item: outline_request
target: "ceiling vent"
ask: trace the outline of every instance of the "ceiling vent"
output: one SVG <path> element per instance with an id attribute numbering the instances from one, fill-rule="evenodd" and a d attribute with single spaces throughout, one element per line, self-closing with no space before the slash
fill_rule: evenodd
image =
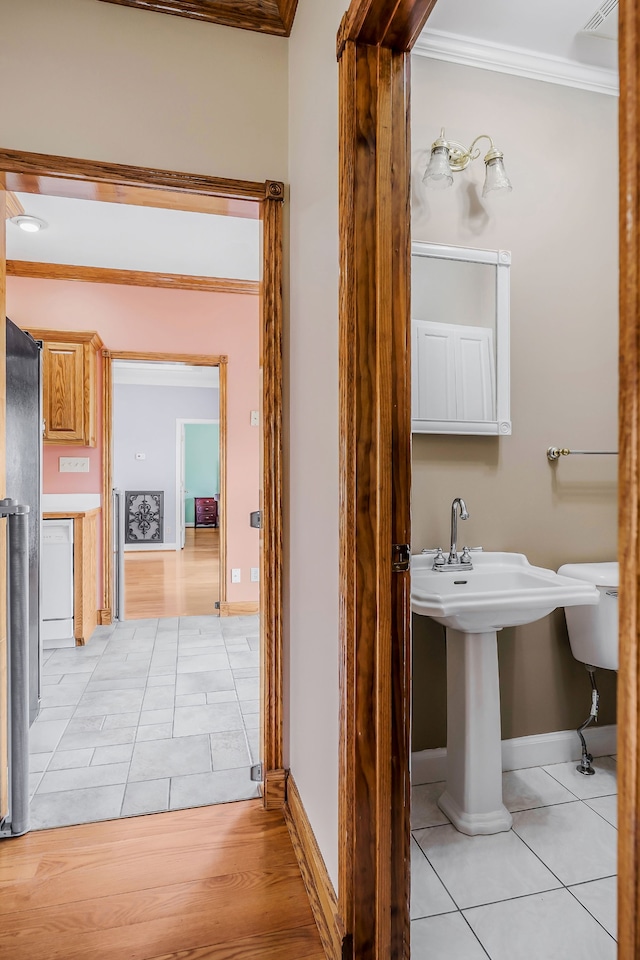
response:
<path id="1" fill-rule="evenodd" d="M 618 19 L 617 14 L 618 0 L 604 0 L 588 21 L 583 28 L 583 32 L 600 37 L 613 40 L 617 40 L 618 36 Z"/>

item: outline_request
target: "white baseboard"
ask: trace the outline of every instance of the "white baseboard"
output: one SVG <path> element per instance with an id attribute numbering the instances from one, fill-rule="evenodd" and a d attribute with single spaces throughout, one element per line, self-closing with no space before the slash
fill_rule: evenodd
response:
<path id="1" fill-rule="evenodd" d="M 502 741 L 502 769 L 509 770 L 566 762 L 580 759 L 581 753 L 580 741 L 575 730 L 566 730 Z M 446 766 L 447 754 L 446 747 L 412 753 L 411 761 L 411 783 L 418 784 L 442 781 L 446 779 Z M 613 755 L 617 751 L 617 725 L 592 726 L 584 733 L 589 751 L 593 756 Z"/>
<path id="2" fill-rule="evenodd" d="M 124 544 L 124 552 L 147 551 L 176 551 L 178 548 L 177 543 L 164 543 L 140 542 L 142 543 L 130 544 Z"/>

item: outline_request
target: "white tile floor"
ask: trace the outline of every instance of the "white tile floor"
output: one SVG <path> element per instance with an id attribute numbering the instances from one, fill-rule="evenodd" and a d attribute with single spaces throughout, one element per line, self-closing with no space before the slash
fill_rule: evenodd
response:
<path id="1" fill-rule="evenodd" d="M 42 711 L 30 730 L 31 826 L 36 829 L 144 814 L 259 796 L 257 786 L 249 777 L 250 766 L 259 760 L 259 617 L 200 617 L 128 621 L 109 627 L 98 627 L 87 646 L 44 651 Z"/>
<path id="2" fill-rule="evenodd" d="M 576 771 L 574 762 L 508 772 L 503 775 L 503 801 L 513 815 L 513 828 L 509 832 L 488 836 L 469 837 L 458 832 L 437 807 L 437 798 L 444 790 L 443 782 L 412 787 L 412 890 L 411 894 L 412 960 L 535 960 L 613 960 L 616 956 L 616 762 L 614 757 L 595 758 L 596 776 L 586 778 Z"/>

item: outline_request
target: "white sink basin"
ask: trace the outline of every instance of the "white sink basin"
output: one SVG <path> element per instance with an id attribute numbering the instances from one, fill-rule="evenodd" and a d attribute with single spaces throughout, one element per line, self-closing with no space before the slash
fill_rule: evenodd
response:
<path id="1" fill-rule="evenodd" d="M 473 569 L 469 571 L 442 572 L 432 570 L 433 555 L 421 554 L 412 557 L 411 576 L 411 608 L 414 613 L 428 616 L 444 626 L 466 633 L 481 633 L 532 622 L 547 615 L 558 607 L 599 603 L 599 594 L 596 587 L 583 581 L 560 575 L 549 569 L 532 566 L 524 555 L 504 552 L 479 552 L 472 554 Z"/>
<path id="2" fill-rule="evenodd" d="M 544 617 L 557 607 L 599 603 L 599 592 L 595 585 L 531 565 L 521 553 L 472 553 L 473 570 L 432 571 L 433 555 L 420 555 L 412 557 L 411 578 L 411 607 L 413 612 L 430 617 L 446 627 L 447 657 L 447 784 L 437 803 L 457 829 L 470 835 L 494 833 L 511 829 L 512 819 L 502 800 L 501 730 L 497 632 L 504 627 L 528 623 Z"/>

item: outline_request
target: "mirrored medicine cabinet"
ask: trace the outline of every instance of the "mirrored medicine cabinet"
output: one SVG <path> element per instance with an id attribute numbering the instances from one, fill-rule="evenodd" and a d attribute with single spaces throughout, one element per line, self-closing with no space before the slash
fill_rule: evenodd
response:
<path id="1" fill-rule="evenodd" d="M 412 432 L 467 435 L 511 435 L 510 404 L 509 315 L 511 253 L 504 250 L 492 251 L 414 241 L 412 245 Z"/>

